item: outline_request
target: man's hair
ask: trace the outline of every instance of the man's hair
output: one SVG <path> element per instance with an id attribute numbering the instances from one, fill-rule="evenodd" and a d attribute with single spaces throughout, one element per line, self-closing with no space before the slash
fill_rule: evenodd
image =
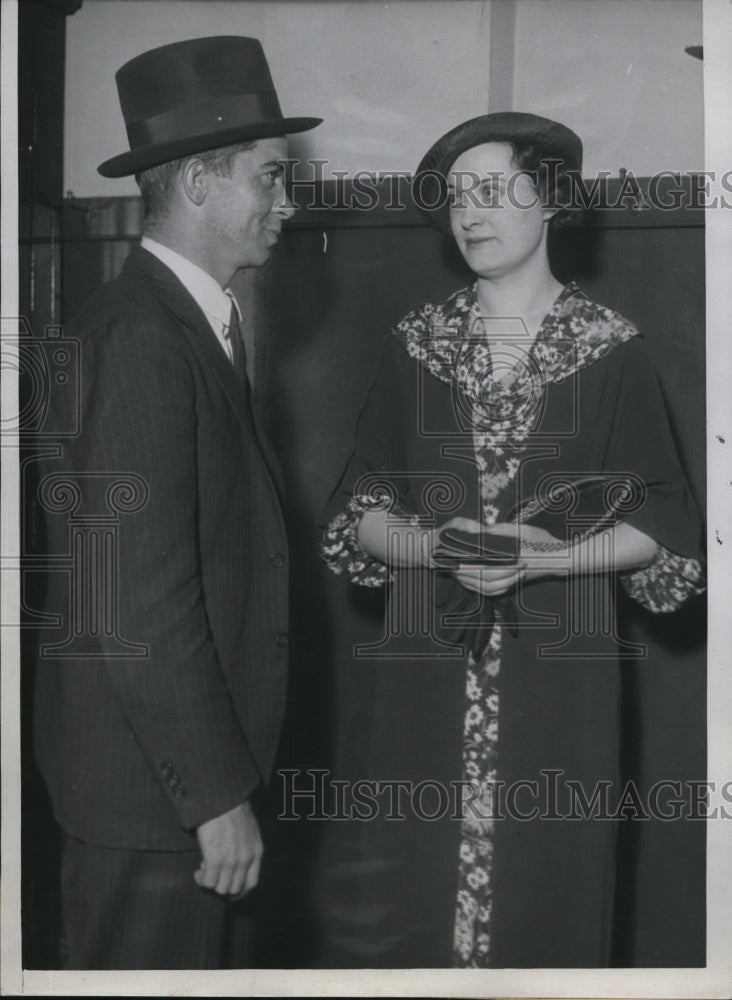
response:
<path id="1" fill-rule="evenodd" d="M 141 192 L 145 211 L 145 224 L 164 219 L 169 209 L 177 178 L 182 166 L 192 156 L 186 156 L 146 169 L 134 175 Z M 238 153 L 250 149 L 255 145 L 255 141 L 248 141 L 221 147 L 199 153 L 193 155 L 204 163 L 208 169 L 219 176 L 229 177 L 233 160 Z"/>

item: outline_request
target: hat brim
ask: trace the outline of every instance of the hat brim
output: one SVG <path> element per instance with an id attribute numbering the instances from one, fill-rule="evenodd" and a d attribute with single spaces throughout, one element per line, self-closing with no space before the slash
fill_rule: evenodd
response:
<path id="1" fill-rule="evenodd" d="M 445 199 L 435 208 L 426 207 L 437 201 L 438 175 L 446 182 L 447 175 L 458 157 L 473 147 L 491 142 L 516 142 L 535 146 L 541 150 L 543 157 L 561 159 L 567 169 L 581 170 L 583 149 L 579 136 L 566 126 L 534 114 L 519 112 L 497 112 L 468 120 L 453 128 L 434 143 L 420 162 L 414 177 L 413 192 L 420 185 L 421 197 L 416 200 L 420 212 L 432 226 L 447 234 L 451 233 L 449 207 Z"/>
<path id="2" fill-rule="evenodd" d="M 98 166 L 98 173 L 107 178 L 131 176 L 143 170 L 187 156 L 244 141 L 278 137 L 310 130 L 321 123 L 323 119 L 310 117 L 295 117 L 278 119 L 231 128 L 218 132 L 208 132 L 204 135 L 186 137 L 149 145 L 108 159 Z"/>

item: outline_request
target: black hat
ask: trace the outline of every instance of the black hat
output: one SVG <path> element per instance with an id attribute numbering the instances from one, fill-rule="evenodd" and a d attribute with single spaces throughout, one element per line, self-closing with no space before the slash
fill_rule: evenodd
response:
<path id="1" fill-rule="evenodd" d="M 450 232 L 447 192 L 447 174 L 457 158 L 469 149 L 487 142 L 515 142 L 536 147 L 544 158 L 563 161 L 564 168 L 580 171 L 582 166 L 582 142 L 572 130 L 561 124 L 537 115 L 520 112 L 498 112 L 474 118 L 458 125 L 437 140 L 424 156 L 417 169 L 412 186 L 414 197 L 420 211 L 433 226 L 445 232 Z"/>
<path id="2" fill-rule="evenodd" d="M 316 127 L 323 119 L 306 117 L 283 118 L 261 43 L 257 39 L 238 36 L 215 36 L 172 43 L 143 53 L 123 65 L 116 74 L 117 88 L 131 150 L 107 160 L 97 168 L 104 177 L 120 177 L 191 154 L 240 142 L 300 132 Z"/>

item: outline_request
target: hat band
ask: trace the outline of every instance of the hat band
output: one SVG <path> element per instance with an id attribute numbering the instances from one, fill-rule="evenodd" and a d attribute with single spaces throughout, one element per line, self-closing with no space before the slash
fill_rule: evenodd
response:
<path id="1" fill-rule="evenodd" d="M 151 117 L 128 123 L 127 132 L 131 150 L 138 148 L 195 136 L 211 135 L 233 129 L 250 127 L 270 121 L 283 119 L 276 93 L 273 89 L 236 95 L 226 95 L 205 99 L 194 104 L 181 106 Z"/>

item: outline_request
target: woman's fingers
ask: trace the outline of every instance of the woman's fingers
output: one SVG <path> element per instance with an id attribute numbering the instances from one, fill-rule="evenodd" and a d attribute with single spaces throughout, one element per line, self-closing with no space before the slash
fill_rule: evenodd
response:
<path id="1" fill-rule="evenodd" d="M 505 565 L 488 567 L 484 565 L 468 563 L 462 563 L 455 572 L 455 576 L 462 576 L 468 579 L 482 580 L 486 582 L 490 582 L 494 581 L 499 582 L 507 578 L 514 576 L 525 567 L 525 563 L 512 563 Z"/>
<path id="2" fill-rule="evenodd" d="M 440 527 L 440 531 L 447 529 L 462 531 L 473 533 L 478 533 L 485 529 L 479 521 L 459 516 L 451 519 Z"/>
<path id="3" fill-rule="evenodd" d="M 530 544 L 533 543 L 556 543 L 560 541 L 546 530 L 530 524 L 520 524 L 508 522 L 499 522 L 485 529 L 488 533 L 503 536 L 519 537 L 522 543 Z"/>
<path id="4" fill-rule="evenodd" d="M 467 589 L 481 594 L 485 596 L 497 596 L 517 585 L 525 570 L 525 564 L 514 564 L 510 566 L 491 568 L 483 568 L 472 565 L 463 564 L 453 574 L 460 584 Z"/>
<path id="5" fill-rule="evenodd" d="M 522 526 L 516 523 L 506 522 L 500 522 L 483 529 L 491 534 L 516 537 L 522 528 Z"/>

